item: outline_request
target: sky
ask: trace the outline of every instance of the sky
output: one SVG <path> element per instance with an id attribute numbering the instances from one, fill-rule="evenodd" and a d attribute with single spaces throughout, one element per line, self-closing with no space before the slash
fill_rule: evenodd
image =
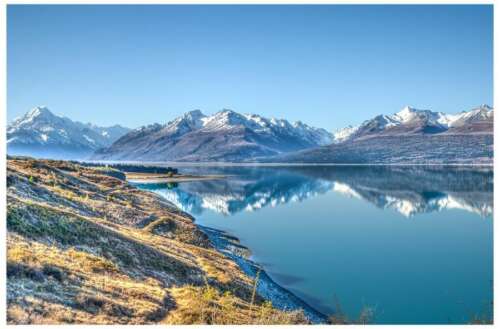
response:
<path id="1" fill-rule="evenodd" d="M 109 6 L 94 5 L 9 5 L 7 11 L 7 114 L 9 122 L 36 106 L 45 105 L 55 113 L 80 121 L 104 125 L 121 124 L 132 128 L 156 122 L 165 123 L 189 110 L 198 109 L 209 115 L 227 107 L 238 112 L 302 121 L 311 125 L 332 130 L 359 123 L 378 114 L 392 114 L 406 106 L 452 113 L 470 109 L 481 104 L 493 105 L 493 7 L 489 5 L 401 5 L 397 6 L 343 5 L 312 6 L 184 5 Z"/>

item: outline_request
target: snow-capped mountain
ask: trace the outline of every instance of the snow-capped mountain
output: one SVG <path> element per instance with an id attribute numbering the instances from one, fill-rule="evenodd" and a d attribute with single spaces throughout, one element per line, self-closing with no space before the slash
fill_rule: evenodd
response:
<path id="1" fill-rule="evenodd" d="M 350 126 L 334 133 L 334 141 L 331 145 L 317 147 L 305 150 L 256 159 L 261 162 L 302 163 L 380 164 L 491 164 L 493 160 L 493 121 L 494 113 L 493 108 L 486 105 L 482 105 L 474 109 L 456 114 L 448 114 L 406 107 L 402 110 L 392 115 L 379 115 L 355 127 Z"/>
<path id="2" fill-rule="evenodd" d="M 199 110 L 191 111 L 163 125 L 156 124 L 139 128 L 130 132 L 115 142 L 110 147 L 96 152 L 93 158 L 111 160 L 178 161 L 239 161 L 258 156 L 273 155 L 328 144 L 333 141 L 333 135 L 325 130 L 308 126 L 301 122 L 291 123 L 284 119 L 266 118 L 253 114 L 242 114 L 225 109 L 209 116 L 205 115 Z"/>
<path id="3" fill-rule="evenodd" d="M 447 114 L 440 112 L 435 112 L 428 110 L 420 110 L 407 106 L 400 111 L 392 115 L 379 115 L 369 120 L 367 120 L 358 126 L 351 126 L 341 129 L 334 133 L 334 143 L 340 143 L 355 139 L 377 136 L 420 134 L 455 133 L 493 133 L 493 108 L 487 105 L 481 105 L 480 107 L 467 111 L 456 114 Z"/>
<path id="4" fill-rule="evenodd" d="M 34 108 L 21 117 L 14 120 L 7 128 L 7 138 L 8 154 L 15 155 L 28 155 L 40 157 L 71 158 L 82 158 L 89 155 L 97 149 L 111 145 L 114 141 L 129 131 L 129 129 L 116 125 L 109 127 L 101 127 L 88 123 L 83 123 L 71 120 L 71 119 L 53 114 L 48 108 L 43 106 Z"/>

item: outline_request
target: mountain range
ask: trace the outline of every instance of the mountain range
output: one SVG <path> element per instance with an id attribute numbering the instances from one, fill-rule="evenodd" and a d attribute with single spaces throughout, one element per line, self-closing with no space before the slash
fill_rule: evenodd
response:
<path id="1" fill-rule="evenodd" d="M 336 143 L 378 136 L 396 136 L 418 134 L 436 134 L 440 133 L 455 134 L 466 133 L 470 134 L 477 133 L 493 133 L 493 109 L 487 105 L 481 105 L 480 107 L 467 111 L 456 114 L 447 114 L 440 112 L 435 112 L 428 110 L 420 110 L 407 106 L 399 112 L 392 115 L 379 115 L 369 120 L 367 120 L 358 126 L 349 126 L 334 133 L 334 142 Z"/>
<path id="2" fill-rule="evenodd" d="M 53 114 L 47 107 L 36 107 L 28 112 L 23 116 L 14 120 L 7 128 L 7 153 L 13 155 L 27 155 L 45 158 L 80 159 L 88 157 L 96 150 L 110 145 L 120 137 L 130 131 L 130 129 L 117 125 L 106 127 L 101 127 L 88 123 L 83 123 L 64 117 Z"/>
<path id="3" fill-rule="evenodd" d="M 100 127 L 87 123 L 76 122 L 53 114 L 45 107 L 37 107 L 9 125 L 7 133 L 8 154 L 60 158 L 89 158 L 96 160 L 205 162 L 272 162 L 295 163 L 446 163 L 491 163 L 493 158 L 493 107 L 482 105 L 469 111 L 453 114 L 416 109 L 408 106 L 393 115 L 379 115 L 356 126 L 349 126 L 334 133 L 324 129 L 312 127 L 299 121 L 292 123 L 284 119 L 267 118 L 254 114 L 241 114 L 226 108 L 212 115 L 205 115 L 199 110 L 192 111 L 164 124 L 157 123 L 132 130 L 117 125 L 110 127 Z"/>
<path id="4" fill-rule="evenodd" d="M 305 163 L 376 164 L 449 163 L 492 163 L 493 155 L 493 127 L 494 115 L 493 108 L 485 105 L 456 114 L 448 114 L 406 107 L 402 110 L 392 115 L 379 115 L 356 126 L 349 126 L 334 133 L 334 142 L 328 145 L 296 152 L 257 159 L 262 162 Z"/>
<path id="5" fill-rule="evenodd" d="M 191 111 L 165 124 L 155 124 L 134 130 L 120 138 L 108 148 L 101 149 L 93 155 L 93 159 L 104 160 L 170 161 L 223 161 L 236 162 L 264 156 L 271 156 L 329 144 L 333 142 L 333 134 L 323 129 L 311 127 L 299 121 L 291 123 L 284 119 L 266 118 L 253 114 L 242 114 L 226 109 L 206 117 L 200 110 Z"/>

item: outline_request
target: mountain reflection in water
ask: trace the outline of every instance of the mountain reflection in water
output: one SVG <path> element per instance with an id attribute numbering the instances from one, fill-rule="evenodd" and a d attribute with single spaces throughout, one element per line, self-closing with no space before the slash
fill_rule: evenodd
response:
<path id="1" fill-rule="evenodd" d="M 179 172 L 194 174 L 224 174 L 226 179 L 165 185 L 143 184 L 142 188 L 155 191 L 193 215 L 198 224 L 228 232 L 236 237 L 252 252 L 252 259 L 260 264 L 273 280 L 302 299 L 313 308 L 325 314 L 331 314 L 337 308 L 336 295 L 349 318 L 357 318 L 362 304 L 376 308 L 376 323 L 470 323 L 470 314 L 482 314 L 485 304 L 493 300 L 492 282 L 493 274 L 493 169 L 489 167 L 415 166 L 322 166 L 234 167 L 181 167 Z M 403 220 L 408 216 L 415 220 Z"/>
<path id="2" fill-rule="evenodd" d="M 231 215 L 243 211 L 254 211 L 268 206 L 275 207 L 281 204 L 300 201 L 331 191 L 350 197 L 366 201 L 382 209 L 393 209 L 408 218 L 419 214 L 452 209 L 460 209 L 486 217 L 491 216 L 493 211 L 493 171 L 491 167 L 391 166 L 306 166 L 304 167 L 228 167 L 213 168 L 201 167 L 181 168 L 181 172 L 187 172 L 199 174 L 223 174 L 229 176 L 224 180 L 185 182 L 179 184 L 147 184 L 147 189 L 155 191 L 182 209 L 194 215 L 199 215 L 207 209 L 226 215 Z"/>

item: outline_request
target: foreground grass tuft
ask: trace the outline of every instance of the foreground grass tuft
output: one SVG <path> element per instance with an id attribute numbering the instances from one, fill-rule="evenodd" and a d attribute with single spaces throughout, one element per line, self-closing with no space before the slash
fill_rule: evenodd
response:
<path id="1" fill-rule="evenodd" d="M 166 323 L 171 324 L 256 324 L 260 325 L 277 324 L 303 324 L 308 322 L 302 311 L 286 312 L 279 311 L 274 308 L 270 302 L 264 302 L 259 305 L 253 305 L 236 297 L 229 291 L 221 292 L 209 285 L 202 287 L 189 286 L 177 289 L 172 292 L 176 298 L 183 301 L 178 306 L 178 310 L 166 319 Z"/>

